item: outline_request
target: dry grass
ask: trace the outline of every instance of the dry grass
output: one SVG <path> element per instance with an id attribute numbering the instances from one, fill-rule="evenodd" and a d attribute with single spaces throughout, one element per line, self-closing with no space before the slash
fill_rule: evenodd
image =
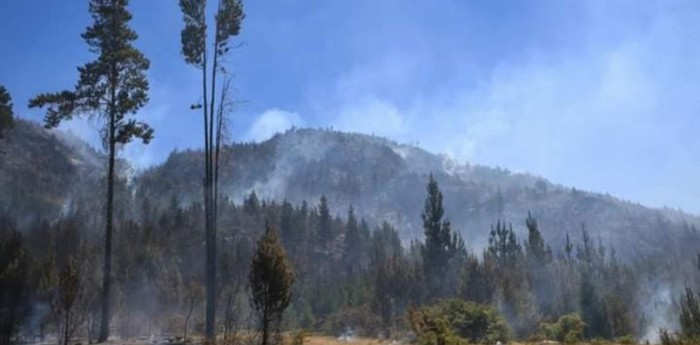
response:
<path id="1" fill-rule="evenodd" d="M 331 337 L 319 336 L 309 336 L 304 341 L 304 345 L 370 345 L 387 345 L 392 344 L 396 345 L 402 343 L 391 341 L 373 339 L 359 338 L 354 338 L 350 340 L 340 340 L 336 338 Z"/>

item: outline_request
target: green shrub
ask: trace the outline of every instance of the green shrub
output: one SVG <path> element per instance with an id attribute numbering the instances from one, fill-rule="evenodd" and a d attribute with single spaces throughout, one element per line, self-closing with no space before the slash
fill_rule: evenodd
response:
<path id="1" fill-rule="evenodd" d="M 585 324 L 579 315 L 574 313 L 575 314 L 568 314 L 561 317 L 554 323 L 543 323 L 541 326 L 543 332 L 548 339 L 554 340 L 570 344 L 580 342 L 583 338 L 584 331 L 586 326 Z"/>
<path id="2" fill-rule="evenodd" d="M 508 338 L 508 329 L 504 320 L 493 308 L 460 300 L 445 300 L 436 305 L 424 307 L 420 309 L 410 309 L 409 314 L 409 323 L 418 338 L 418 343 L 424 345 L 459 345 L 471 343 L 483 342 L 492 344 L 498 341 L 505 342 Z"/>
<path id="3" fill-rule="evenodd" d="M 636 344 L 638 343 L 636 339 L 633 336 L 629 335 L 624 335 L 626 336 L 619 337 L 617 340 L 618 343 L 625 345 L 629 345 Z"/>

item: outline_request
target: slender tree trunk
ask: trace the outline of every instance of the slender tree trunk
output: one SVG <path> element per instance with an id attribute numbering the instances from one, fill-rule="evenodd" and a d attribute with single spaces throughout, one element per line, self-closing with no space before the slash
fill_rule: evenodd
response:
<path id="1" fill-rule="evenodd" d="M 70 317 L 70 312 L 68 311 L 66 311 L 66 316 L 64 321 L 63 344 L 64 345 L 68 345 L 69 341 L 69 337 Z"/>
<path id="2" fill-rule="evenodd" d="M 213 235 L 211 209 L 212 209 L 211 164 L 210 120 L 208 95 L 207 70 L 206 37 L 203 43 L 204 47 L 202 70 L 202 90 L 203 102 L 202 107 L 204 127 L 204 142 L 205 172 L 203 182 L 204 212 L 205 218 L 205 267 L 206 271 L 205 278 L 206 295 L 205 320 L 205 337 L 208 343 L 212 343 L 215 339 L 215 304 L 214 295 L 215 291 L 214 280 L 215 277 L 212 257 L 215 252 L 215 245 Z M 202 17 L 200 22 L 205 23 L 206 19 Z"/>
<path id="3" fill-rule="evenodd" d="M 262 340 L 261 345 L 269 345 L 269 322 L 265 319 L 264 321 L 263 319 L 262 334 Z"/>
<path id="4" fill-rule="evenodd" d="M 207 104 L 206 97 L 207 90 L 205 85 L 204 91 L 205 102 L 204 107 L 209 106 L 208 117 L 205 121 L 206 148 L 205 152 L 207 168 L 205 172 L 207 184 L 207 203 L 205 212 L 208 218 L 207 225 L 206 282 L 206 337 L 208 342 L 211 343 L 215 340 L 216 294 L 216 249 L 217 245 L 216 240 L 216 204 L 217 200 L 215 183 L 214 178 L 214 170 L 218 165 L 214 156 L 214 134 L 215 114 L 214 110 L 215 104 L 216 80 L 218 65 L 218 54 L 217 50 L 218 42 L 218 20 L 216 25 L 213 56 L 213 60 L 211 72 L 212 76 L 211 83 L 211 98 Z M 207 71 L 204 67 L 204 82 L 206 85 L 206 75 Z M 221 1 L 219 1 L 219 9 L 221 5 Z"/>
<path id="5" fill-rule="evenodd" d="M 113 209 L 114 187 L 115 154 L 114 131 L 113 122 L 110 127 L 108 175 L 107 180 L 108 187 L 107 198 L 107 206 L 106 227 L 105 242 L 104 263 L 103 276 L 102 307 L 101 324 L 100 333 L 98 338 L 98 342 L 104 342 L 109 338 L 110 318 L 110 312 L 111 272 L 113 224 Z"/>
<path id="6" fill-rule="evenodd" d="M 108 340 L 110 329 L 110 308 L 111 274 L 112 244 L 113 228 L 113 208 L 116 144 L 115 140 L 116 130 L 116 95 L 117 73 L 116 65 L 112 65 L 110 78 L 111 90 L 111 94 L 109 110 L 108 137 L 108 150 L 109 158 L 108 163 L 107 186 L 106 225 L 104 258 L 103 281 L 103 289 L 101 299 L 101 324 L 98 342 L 102 343 Z"/>

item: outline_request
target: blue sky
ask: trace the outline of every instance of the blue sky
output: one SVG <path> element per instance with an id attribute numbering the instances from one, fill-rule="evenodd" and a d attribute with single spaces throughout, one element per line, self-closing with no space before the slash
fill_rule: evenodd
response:
<path id="1" fill-rule="evenodd" d="M 258 0 L 245 3 L 247 15 L 238 47 L 229 60 L 229 69 L 235 72 L 235 99 L 242 101 L 232 119 L 233 140 L 261 140 L 292 125 L 332 128 L 383 135 L 401 142 L 413 143 L 460 160 L 541 175 L 561 184 L 615 195 L 651 206 L 667 206 L 700 213 L 700 41 L 700 2 L 665 0 L 574 1 L 362 0 Z M 86 0 L 0 1 L 0 82 L 12 92 L 19 117 L 41 120 L 41 111 L 26 109 L 27 100 L 36 93 L 71 88 L 77 77 L 76 67 L 92 59 L 79 35 L 90 22 Z M 151 59 L 151 103 L 137 115 L 156 127 L 156 140 L 150 145 L 132 144 L 122 154 L 140 168 L 163 161 L 171 150 L 200 146 L 200 117 L 187 108 L 198 99 L 198 72 L 184 64 L 179 53 L 180 12 L 175 0 L 132 0 L 133 26 L 140 36 L 137 46 Z M 97 124 L 78 121 L 62 126 L 94 142 Z"/>

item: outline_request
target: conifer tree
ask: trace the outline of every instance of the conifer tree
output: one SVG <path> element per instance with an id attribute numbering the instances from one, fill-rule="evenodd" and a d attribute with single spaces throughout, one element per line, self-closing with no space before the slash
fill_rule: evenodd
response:
<path id="1" fill-rule="evenodd" d="M 4 139 L 4 132 L 7 130 L 12 128 L 14 123 L 14 117 L 12 100 L 11 96 L 7 90 L 4 86 L 0 85 L 0 139 Z"/>
<path id="2" fill-rule="evenodd" d="M 332 219 L 329 208 L 327 198 L 324 196 L 322 196 L 318 208 L 318 216 L 317 229 L 320 243 L 324 247 L 333 241 L 334 237 Z"/>
<path id="3" fill-rule="evenodd" d="M 421 251 L 423 258 L 423 262 L 428 289 L 431 291 L 433 296 L 442 297 L 446 291 L 445 280 L 446 280 L 450 262 L 456 247 L 455 238 L 452 233 L 450 221 L 444 219 L 443 196 L 440 190 L 437 182 L 431 174 L 426 188 L 427 194 L 422 215 L 424 231 L 426 239 Z"/>
<path id="4" fill-rule="evenodd" d="M 349 273 L 354 273 L 361 265 L 361 257 L 363 256 L 362 249 L 363 238 L 361 236 L 360 229 L 352 205 L 348 208 L 348 214 L 345 229 L 344 247 L 343 258 L 346 267 L 349 271 Z"/>
<path id="5" fill-rule="evenodd" d="M 681 330 L 684 337 L 688 339 L 700 339 L 700 299 L 696 293 L 695 294 L 691 288 L 686 287 L 685 294 L 681 296 L 680 304 L 681 308 L 680 319 Z"/>
<path id="6" fill-rule="evenodd" d="M 89 11 L 94 22 L 82 35 L 91 52 L 98 54 L 97 59 L 78 68 L 79 78 L 74 90 L 42 94 L 30 100 L 29 106 L 42 108 L 46 107 L 45 124 L 47 128 L 57 127 L 61 122 L 77 116 L 97 117 L 103 120 L 104 126 L 101 131 L 103 141 L 108 153 L 107 189 L 103 282 L 101 301 L 102 309 L 99 342 L 105 342 L 109 335 L 111 283 L 112 241 L 113 232 L 115 161 L 118 149 L 135 139 L 141 139 L 145 145 L 153 138 L 153 130 L 149 125 L 127 117 L 136 112 L 147 103 L 149 86 L 145 73 L 149 66 L 149 61 L 132 43 L 137 39 L 137 35 L 128 25 L 132 17 L 127 8 L 129 0 L 90 0 Z"/>
<path id="7" fill-rule="evenodd" d="M 216 249 L 218 194 L 218 177 L 221 145 L 224 135 L 225 122 L 224 117 L 230 105 L 229 101 L 230 79 L 225 78 L 222 83 L 217 83 L 217 76 L 227 74 L 222 62 L 230 50 L 230 39 L 238 35 L 244 18 L 243 6 L 241 0 L 218 0 L 214 21 L 215 22 L 213 44 L 209 47 L 206 0 L 180 0 L 179 4 L 182 12 L 185 26 L 181 32 L 182 55 L 187 63 L 201 70 L 202 76 L 202 103 L 192 105 L 192 109 L 201 109 L 203 114 L 205 163 L 203 183 L 205 216 L 206 270 L 205 280 L 206 284 L 206 315 L 205 330 L 207 341 L 213 342 L 215 337 L 216 295 Z M 220 95 L 217 103 L 216 97 L 218 91 Z M 211 72 L 211 80 L 207 77 Z"/>
<path id="8" fill-rule="evenodd" d="M 31 269 L 30 258 L 27 251 L 25 240 L 20 232 L 16 230 L 14 224 L 0 218 L 0 344 L 12 344 L 19 328 L 29 311 L 30 285 L 29 287 Z"/>
<path id="9" fill-rule="evenodd" d="M 526 219 L 526 227 L 528 231 L 528 238 L 525 242 L 525 251 L 527 263 L 527 276 L 530 289 L 541 311 L 546 315 L 550 315 L 553 304 L 552 294 L 554 294 L 555 288 L 550 277 L 549 265 L 552 261 L 552 252 L 550 247 L 546 245 L 538 226 L 537 220 L 528 211 L 528 216 Z"/>
<path id="10" fill-rule="evenodd" d="M 261 345 L 271 345 L 275 339 L 274 334 L 281 322 L 283 313 L 290 303 L 291 297 L 291 288 L 294 281 L 294 277 L 291 268 L 288 263 L 284 250 L 274 229 L 268 225 L 264 234 L 259 241 L 253 257 L 249 277 L 252 297 L 251 302 L 259 317 L 261 337 Z"/>

